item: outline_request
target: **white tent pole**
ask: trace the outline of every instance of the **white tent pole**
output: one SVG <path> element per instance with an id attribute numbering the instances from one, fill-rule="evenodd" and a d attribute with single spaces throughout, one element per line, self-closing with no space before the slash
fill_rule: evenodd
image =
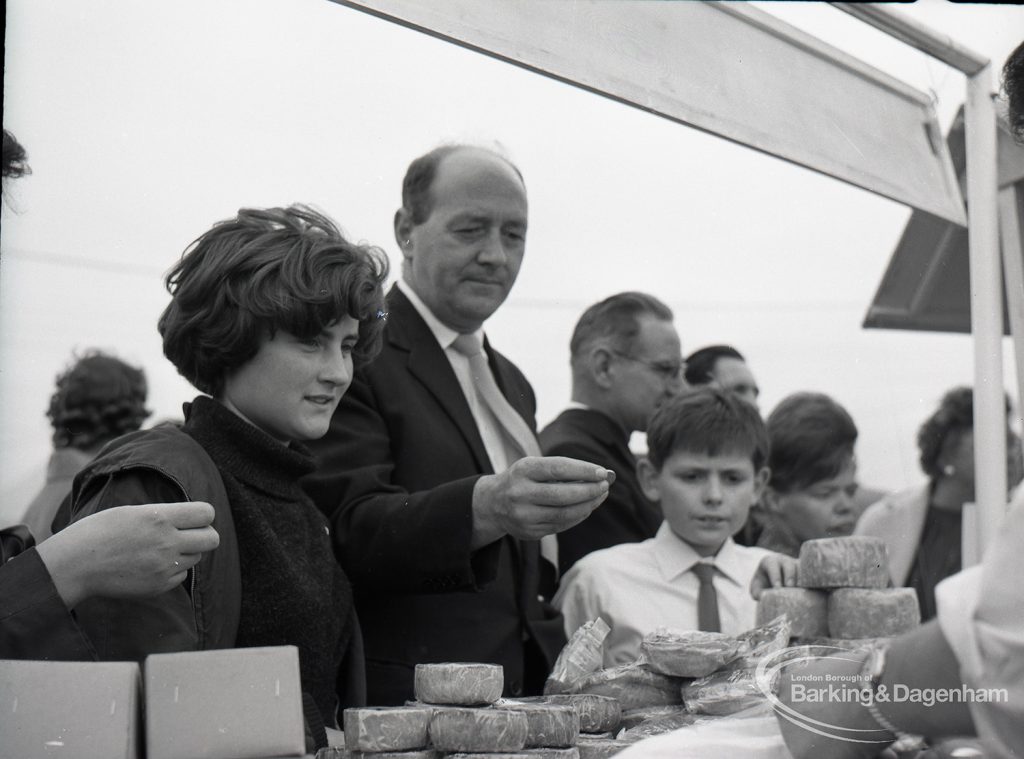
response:
<path id="1" fill-rule="evenodd" d="M 991 68 L 987 66 L 968 77 L 965 113 L 971 292 L 971 316 L 974 339 L 974 436 L 976 500 L 978 506 L 980 549 L 984 549 L 997 534 L 1001 517 L 1005 510 L 1007 491 L 1005 421 L 1002 356 L 1003 317 L 1002 312 L 1002 281 L 1000 265 L 996 159 L 996 118 L 991 93 Z"/>
<path id="2" fill-rule="evenodd" d="M 999 189 L 999 211 L 1003 270 L 1006 281 L 1007 304 L 1013 345 L 1017 384 L 1017 409 L 1018 419 L 1024 420 L 1024 254 L 1024 241 L 1018 211 L 1019 206 L 1018 191 L 1014 183 Z"/>
<path id="3" fill-rule="evenodd" d="M 971 317 L 974 340 L 974 438 L 977 513 L 978 517 L 978 555 L 992 542 L 1005 509 L 1007 488 L 1005 422 L 1002 359 L 1002 284 L 999 253 L 997 185 L 996 120 L 991 95 L 991 66 L 988 60 L 951 39 L 889 8 L 874 4 L 834 3 L 836 7 L 967 74 L 967 97 L 965 110 L 969 255 L 971 283 Z"/>

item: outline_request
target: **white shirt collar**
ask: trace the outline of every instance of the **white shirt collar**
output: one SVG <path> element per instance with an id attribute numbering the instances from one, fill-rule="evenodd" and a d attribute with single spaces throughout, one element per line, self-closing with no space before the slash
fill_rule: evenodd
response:
<path id="1" fill-rule="evenodd" d="M 749 572 L 740 559 L 735 543 L 731 537 L 726 540 L 714 557 L 701 557 L 688 543 L 677 536 L 666 521 L 662 523 L 654 539 L 654 552 L 658 565 L 666 580 L 672 580 L 691 570 L 696 563 L 703 561 L 712 563 L 724 577 L 739 585 L 738 577 L 743 577 L 745 571 Z"/>
<path id="2" fill-rule="evenodd" d="M 459 337 L 460 333 L 450 328 L 439 320 L 405 280 L 401 278 L 396 283 L 398 288 L 409 300 L 428 327 L 441 347 L 446 350 Z M 483 333 L 483 328 L 481 327 L 472 334 Z"/>

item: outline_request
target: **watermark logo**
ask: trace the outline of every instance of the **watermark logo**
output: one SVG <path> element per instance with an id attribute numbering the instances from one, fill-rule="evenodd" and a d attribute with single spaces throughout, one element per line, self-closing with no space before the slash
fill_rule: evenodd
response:
<path id="1" fill-rule="evenodd" d="M 866 685 L 860 673 L 864 652 L 818 645 L 789 647 L 765 656 L 758 665 L 755 674 L 758 689 L 770 703 L 778 716 L 813 733 L 833 739 L 856 743 L 885 744 L 891 742 L 893 736 L 880 726 L 868 729 L 847 727 L 837 723 L 850 711 L 846 705 L 857 704 L 867 707 L 872 704 L 899 703 L 920 704 L 926 708 L 945 703 L 1006 702 L 1009 696 L 1007 689 L 977 689 L 964 685 L 954 688 L 918 688 L 905 684 L 879 685 L 874 691 Z M 778 696 L 778 683 L 784 672 L 788 679 L 783 698 Z M 812 715 L 833 715 L 833 720 L 819 719 Z"/>

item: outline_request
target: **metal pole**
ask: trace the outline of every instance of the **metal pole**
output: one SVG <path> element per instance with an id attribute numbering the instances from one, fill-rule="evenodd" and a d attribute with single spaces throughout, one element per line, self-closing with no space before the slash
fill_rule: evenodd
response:
<path id="1" fill-rule="evenodd" d="M 978 533 L 981 553 L 997 534 L 1006 503 L 1007 491 L 1005 423 L 1002 357 L 1002 284 L 999 252 L 996 155 L 996 122 L 990 87 L 992 67 L 986 66 L 968 78 L 965 111 L 972 331 L 974 335 L 974 446 L 976 493 L 979 523 Z"/>

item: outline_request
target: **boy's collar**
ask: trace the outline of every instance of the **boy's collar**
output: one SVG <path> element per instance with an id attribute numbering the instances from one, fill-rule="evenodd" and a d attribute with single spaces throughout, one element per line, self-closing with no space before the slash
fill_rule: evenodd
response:
<path id="1" fill-rule="evenodd" d="M 727 539 L 713 557 L 701 557 L 692 546 L 674 533 L 667 522 L 663 522 L 654 539 L 654 551 L 657 563 L 664 578 L 669 581 L 673 580 L 690 571 L 696 563 L 703 561 L 712 562 L 722 575 L 737 584 L 741 584 L 738 578 L 744 574 L 736 544 L 731 537 Z"/>

